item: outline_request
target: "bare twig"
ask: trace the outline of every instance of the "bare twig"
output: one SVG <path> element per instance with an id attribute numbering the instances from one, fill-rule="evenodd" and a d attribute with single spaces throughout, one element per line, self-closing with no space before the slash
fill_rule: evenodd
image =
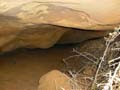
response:
<path id="1" fill-rule="evenodd" d="M 107 54 L 108 49 L 110 45 L 111 41 L 109 41 L 107 45 L 103 55 L 98 66 L 95 76 L 94 80 L 92 84 L 92 90 L 94 89 L 97 79 L 98 74 L 100 70 L 102 64 L 105 59 L 105 58 Z"/>
<path id="2" fill-rule="evenodd" d="M 112 87 L 114 80 L 114 79 L 118 79 L 116 77 L 117 73 L 120 68 L 120 61 L 114 72 L 112 76 L 112 73 L 110 73 L 109 79 L 107 84 L 104 86 L 103 90 L 113 90 L 113 85 Z M 118 80 L 120 80 L 119 77 Z"/>
<path id="3" fill-rule="evenodd" d="M 115 62 L 115 61 L 120 59 L 120 55 L 119 57 L 113 59 L 108 62 L 109 64 L 113 62 Z"/>
<path id="4" fill-rule="evenodd" d="M 120 27 L 119 27 L 114 29 L 116 30 L 112 33 L 110 33 L 108 38 L 105 38 L 106 42 L 106 47 L 102 57 L 101 58 L 101 59 L 96 72 L 93 83 L 92 84 L 92 88 L 91 89 L 93 90 L 94 89 L 97 82 L 98 73 L 99 73 L 101 67 L 103 62 L 104 62 L 105 59 L 109 48 L 111 43 L 120 35 L 119 29 L 120 31 Z M 116 60 L 120 59 L 120 57 L 116 58 L 109 61 L 112 62 Z"/>

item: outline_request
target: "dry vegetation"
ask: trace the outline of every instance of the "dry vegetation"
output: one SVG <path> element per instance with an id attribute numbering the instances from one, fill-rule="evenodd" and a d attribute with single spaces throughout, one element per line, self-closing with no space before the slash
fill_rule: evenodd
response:
<path id="1" fill-rule="evenodd" d="M 75 49 L 73 49 L 73 52 L 76 53 L 72 56 L 68 56 L 70 57 L 66 58 L 63 60 L 67 68 L 68 73 L 71 77 L 70 81 L 72 84 L 72 90 L 120 90 L 120 55 L 120 43 L 119 39 L 120 33 L 120 27 L 116 27 L 114 32 L 110 33 L 109 34 L 109 35 L 105 37 L 105 49 L 101 57 L 97 57 L 94 55 L 90 53 L 86 52 L 80 52 L 79 50 Z M 81 57 L 81 56 L 87 59 L 87 60 L 91 62 L 89 64 L 87 63 L 80 69 L 79 70 L 71 69 L 68 65 L 69 60 L 73 58 L 77 58 Z M 60 89 L 64 90 L 66 89 L 62 88 Z"/>

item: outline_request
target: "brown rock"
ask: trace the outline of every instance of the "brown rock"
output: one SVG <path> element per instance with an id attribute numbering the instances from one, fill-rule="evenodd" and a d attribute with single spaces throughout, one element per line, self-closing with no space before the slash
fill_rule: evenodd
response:
<path id="1" fill-rule="evenodd" d="M 101 1 L 95 0 L 91 1 L 87 0 L 63 0 L 65 1 L 57 0 L 21 0 L 0 0 L 0 52 L 12 50 L 16 48 L 26 47 L 29 48 L 49 48 L 55 44 L 57 43 L 61 44 L 70 43 L 77 43 L 92 38 L 104 36 L 108 30 L 113 30 L 116 25 L 117 27 L 120 23 L 120 7 L 119 3 L 120 1 L 114 0 L 99 0 Z"/>
<path id="2" fill-rule="evenodd" d="M 119 6 L 120 1 L 118 0 L 91 0 L 93 1 L 85 0 L 61 0 L 28 0 L 0 0 L 0 14 L 5 16 L 6 18 L 10 16 L 14 18 L 18 19 L 19 23 L 24 23 L 25 25 L 38 24 L 49 24 L 61 26 L 79 28 L 79 29 L 98 30 L 108 30 L 112 29 L 116 26 L 120 24 L 120 4 Z"/>
<path id="3" fill-rule="evenodd" d="M 60 44 L 72 43 L 76 43 L 92 38 L 101 37 L 105 35 L 106 35 L 107 32 L 101 31 L 102 32 L 96 31 L 89 31 L 77 30 L 69 28 L 62 27 L 50 25 L 42 25 L 28 26 L 23 28 L 21 24 L 21 26 L 13 20 L 13 22 L 10 22 L 8 20 L 6 25 L 4 20 L 7 20 L 5 19 L 4 18 L 3 22 L 0 22 L 1 23 L 4 25 L 0 27 L 0 52 L 7 51 L 22 47 L 33 48 L 49 48 L 53 46 L 53 45 L 57 43 Z"/>
<path id="4" fill-rule="evenodd" d="M 57 70 L 54 70 L 48 73 L 42 77 L 40 78 L 38 90 L 71 90 L 72 88 L 72 87 L 70 83 L 70 78 L 68 76 Z"/>

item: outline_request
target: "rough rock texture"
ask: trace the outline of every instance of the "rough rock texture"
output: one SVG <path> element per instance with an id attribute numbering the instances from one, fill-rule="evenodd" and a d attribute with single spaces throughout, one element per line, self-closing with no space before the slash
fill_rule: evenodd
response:
<path id="1" fill-rule="evenodd" d="M 76 43 L 92 38 L 100 37 L 104 36 L 107 32 L 99 31 L 85 31 L 74 29 L 61 27 L 50 25 L 44 25 L 34 26 L 30 27 L 22 28 L 16 23 L 13 24 L 14 25 L 17 27 L 11 27 L 13 26 L 11 25 L 12 23 L 8 21 L 7 23 L 8 25 L 5 25 L 5 22 L 1 22 L 0 24 L 4 24 L 0 27 L 0 51 L 9 51 L 20 47 L 35 48 L 49 48 L 55 44 L 57 43 L 61 44 L 70 43 Z M 11 26 L 9 26 L 10 23 Z M 20 27 L 19 29 L 18 26 Z"/>
<path id="2" fill-rule="evenodd" d="M 68 27 L 72 27 L 77 28 L 97 30 L 113 29 L 115 26 L 120 24 L 120 7 L 119 5 L 120 1 L 118 0 L 99 0 L 101 1 L 95 0 L 91 0 L 93 1 L 87 0 L 63 0 L 65 1 L 57 0 L 17 0 L 0 0 L 0 15 L 4 15 L 7 19 L 8 16 L 10 16 L 16 19 L 16 21 L 20 21 L 19 23 L 26 25 L 43 24 L 50 24 Z"/>
<path id="3" fill-rule="evenodd" d="M 57 43 L 57 42 L 62 44 L 65 43 L 73 43 L 80 42 L 87 39 L 104 36 L 106 32 L 106 31 L 111 30 L 120 23 L 120 10 L 119 5 L 120 1 L 112 0 L 99 0 L 101 1 L 95 0 L 91 1 L 87 0 L 63 0 L 65 1 L 57 0 L 23 0 L 0 0 L 0 52 L 3 51 L 8 51 L 17 48 L 21 47 L 40 48 L 48 48 L 52 46 Z M 96 31 L 90 31 L 92 30 L 98 30 Z"/>
<path id="4" fill-rule="evenodd" d="M 67 90 L 71 90 L 72 88 L 70 81 L 70 78 L 61 72 L 57 70 L 54 70 L 50 72 L 45 75 L 44 76 L 40 78 L 38 90 L 60 90 L 64 89 Z"/>

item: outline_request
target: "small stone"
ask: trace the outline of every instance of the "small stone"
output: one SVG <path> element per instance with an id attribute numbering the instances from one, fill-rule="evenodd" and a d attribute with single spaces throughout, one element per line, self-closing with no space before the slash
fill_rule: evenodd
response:
<path id="1" fill-rule="evenodd" d="M 61 72 L 57 70 L 52 70 L 54 71 L 49 72 L 40 78 L 38 90 L 72 90 L 72 87 L 70 82 L 70 78 L 68 76 Z"/>

